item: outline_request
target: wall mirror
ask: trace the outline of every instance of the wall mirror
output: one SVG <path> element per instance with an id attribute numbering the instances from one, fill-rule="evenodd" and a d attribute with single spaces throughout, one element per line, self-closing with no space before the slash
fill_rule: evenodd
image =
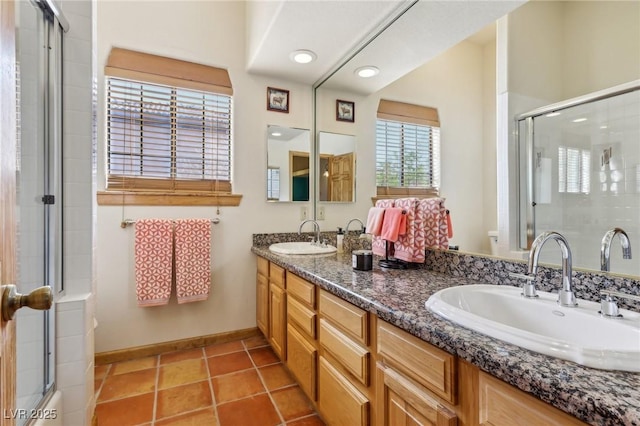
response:
<path id="1" fill-rule="evenodd" d="M 318 135 L 319 169 L 317 178 L 319 189 L 319 201 L 324 202 L 353 202 L 355 198 L 356 145 L 356 140 L 355 136 L 320 131 Z"/>
<path id="2" fill-rule="evenodd" d="M 310 155 L 310 131 L 306 129 L 291 128 L 273 125 L 268 125 L 267 130 L 267 185 L 266 192 L 268 201 L 274 202 L 309 201 Z"/>
<path id="3" fill-rule="evenodd" d="M 358 177 L 354 203 L 326 205 L 324 227 L 342 226 L 351 217 L 365 218 L 375 192 L 375 119 L 377 103 L 382 98 L 438 108 L 441 119 L 442 162 L 441 193 L 452 213 L 454 232 L 452 243 L 460 246 L 461 251 L 490 254 L 489 230 L 500 230 L 499 257 L 526 259 L 526 251 L 518 246 L 519 221 L 516 158 L 515 117 L 528 111 L 639 79 L 640 62 L 640 5 L 636 2 L 581 2 L 567 1 L 545 2 L 434 2 L 418 1 L 358 52 L 353 54 L 317 85 L 315 93 L 315 121 L 317 130 L 353 134 L 357 139 Z M 355 123 L 337 123 L 333 117 L 336 98 L 355 102 Z M 354 70 L 365 65 L 377 65 L 380 73 L 367 80 L 357 78 Z M 543 249 L 541 261 L 557 265 L 561 260 L 555 247 Z M 598 270 L 600 266 L 584 256 L 574 256 L 574 267 Z M 625 262 L 617 249 L 612 251 L 612 272 L 617 272 L 615 265 Z M 400 64 L 403 70 L 386 72 L 386 64 Z M 640 193 L 626 203 L 640 203 Z M 632 242 L 635 252 L 640 251 L 640 241 Z M 415 47 L 412 40 L 417 40 L 423 47 Z"/>

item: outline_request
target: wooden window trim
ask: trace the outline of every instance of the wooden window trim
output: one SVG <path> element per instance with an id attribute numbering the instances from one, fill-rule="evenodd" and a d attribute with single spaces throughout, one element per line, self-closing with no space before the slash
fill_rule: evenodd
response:
<path id="1" fill-rule="evenodd" d="M 149 206 L 211 206 L 234 207 L 239 206 L 243 195 L 237 194 L 207 193 L 199 192 L 180 192 L 172 193 L 141 191 L 99 191 L 97 194 L 97 204 L 101 206 L 121 206 L 126 205 Z"/>
<path id="2" fill-rule="evenodd" d="M 106 190 L 97 192 L 97 205 L 169 205 L 238 206 L 243 195 L 231 193 L 232 187 L 230 181 L 171 179 L 119 176 L 107 176 Z M 104 71 L 105 77 L 121 78 L 145 83 L 158 84 L 179 88 L 202 91 L 231 96 L 233 91 L 227 70 L 206 65 L 114 47 L 110 52 Z"/>

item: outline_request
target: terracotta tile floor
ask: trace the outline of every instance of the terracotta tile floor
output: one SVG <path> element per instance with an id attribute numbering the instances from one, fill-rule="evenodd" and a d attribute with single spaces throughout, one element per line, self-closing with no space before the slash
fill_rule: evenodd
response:
<path id="1" fill-rule="evenodd" d="M 95 370 L 96 410 L 99 426 L 152 425 L 195 426 L 208 425 L 231 426 L 273 426 L 278 425 L 315 426 L 324 425 L 304 394 L 289 374 L 262 336 L 252 338 L 107 365 L 97 366 Z"/>

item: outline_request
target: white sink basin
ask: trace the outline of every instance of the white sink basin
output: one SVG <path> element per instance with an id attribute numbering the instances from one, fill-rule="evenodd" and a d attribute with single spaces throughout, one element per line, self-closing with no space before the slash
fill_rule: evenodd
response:
<path id="1" fill-rule="evenodd" d="M 287 242 L 283 243 L 277 243 L 270 245 L 269 250 L 278 254 L 301 255 L 309 255 L 328 254 L 336 252 L 337 248 L 330 245 L 322 246 L 314 245 L 309 242 Z"/>
<path id="2" fill-rule="evenodd" d="M 426 308 L 453 322 L 476 331 L 536 352 L 575 362 L 584 366 L 602 369 L 640 372 L 640 314 L 632 311 L 621 309 L 622 319 L 609 319 L 599 315 L 600 303 L 580 300 L 577 308 L 567 308 L 557 305 L 557 294 L 538 291 L 539 299 L 529 299 L 522 297 L 520 288 L 508 286 L 486 285 L 469 285 L 448 288 L 433 294 L 425 304 Z"/>

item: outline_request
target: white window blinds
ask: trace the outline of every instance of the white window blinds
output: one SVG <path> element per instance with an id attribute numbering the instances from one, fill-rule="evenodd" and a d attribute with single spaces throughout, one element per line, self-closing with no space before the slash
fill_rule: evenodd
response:
<path id="1" fill-rule="evenodd" d="M 378 112 L 378 119 L 376 123 L 376 179 L 379 195 L 398 193 L 403 193 L 399 188 L 421 189 L 436 194 L 440 186 L 440 130 L 436 110 L 424 107 L 381 100 Z"/>
<path id="2" fill-rule="evenodd" d="M 590 165 L 591 151 L 561 146 L 558 149 L 558 191 L 561 193 L 586 194 L 590 194 Z"/>
<path id="3" fill-rule="evenodd" d="M 107 183 L 109 189 L 180 191 L 231 192 L 231 149 L 232 99 L 229 93 L 215 93 L 216 85 L 195 84 L 190 80 L 180 84 L 180 80 L 172 77 L 164 81 L 155 74 L 145 81 L 143 72 L 136 71 L 135 79 L 123 78 L 130 70 L 107 77 Z M 137 55 L 146 55 L 135 52 L 130 53 Z M 174 60 L 166 59 L 172 64 Z M 110 72 L 113 68 L 107 67 Z"/>

